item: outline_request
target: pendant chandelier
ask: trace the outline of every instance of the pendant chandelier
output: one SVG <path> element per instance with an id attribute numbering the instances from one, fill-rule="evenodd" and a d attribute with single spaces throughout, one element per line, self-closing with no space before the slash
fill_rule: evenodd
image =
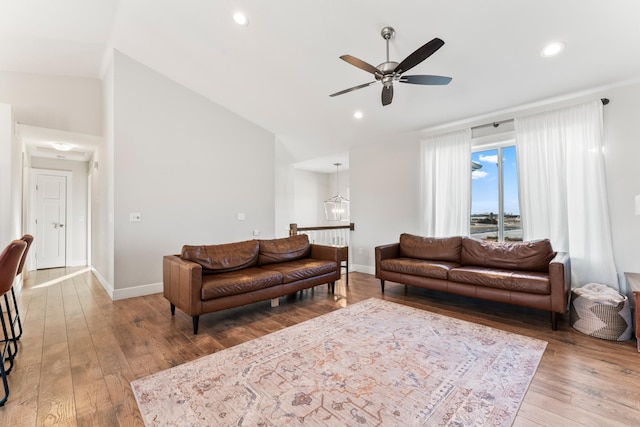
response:
<path id="1" fill-rule="evenodd" d="M 325 214 L 328 221 L 349 221 L 350 212 L 349 207 L 349 200 L 339 194 L 339 167 L 342 163 L 333 163 L 336 167 L 336 195 L 324 201 Z"/>

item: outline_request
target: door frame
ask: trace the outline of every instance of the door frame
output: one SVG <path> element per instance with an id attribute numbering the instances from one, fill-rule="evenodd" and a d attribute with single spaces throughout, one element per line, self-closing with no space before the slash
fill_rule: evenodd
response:
<path id="1" fill-rule="evenodd" d="M 72 238 L 73 234 L 72 227 L 73 219 L 72 210 L 72 181 L 73 175 L 72 171 L 57 170 L 34 168 L 30 168 L 29 203 L 29 222 L 26 232 L 34 236 L 34 240 L 37 239 L 37 228 L 36 224 L 37 206 L 36 186 L 38 181 L 37 175 L 50 175 L 64 177 L 66 178 L 66 211 L 65 228 L 66 232 L 65 243 L 65 266 L 68 266 L 71 254 Z M 37 254 L 35 250 L 31 250 L 27 260 L 27 270 L 35 270 L 37 266 L 36 258 Z M 37 247 L 34 245 L 33 249 Z"/>

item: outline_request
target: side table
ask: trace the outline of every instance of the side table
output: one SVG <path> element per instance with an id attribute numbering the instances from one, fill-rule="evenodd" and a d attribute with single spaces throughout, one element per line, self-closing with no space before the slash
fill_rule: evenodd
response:
<path id="1" fill-rule="evenodd" d="M 640 352 L 640 287 L 640 273 L 629 273 L 625 272 L 626 279 L 629 286 L 633 292 L 635 299 L 635 332 L 637 343 L 638 348 L 638 352 Z"/>

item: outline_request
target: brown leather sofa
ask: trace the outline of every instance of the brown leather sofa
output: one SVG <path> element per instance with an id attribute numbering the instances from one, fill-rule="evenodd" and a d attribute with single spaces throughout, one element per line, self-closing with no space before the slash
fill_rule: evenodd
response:
<path id="1" fill-rule="evenodd" d="M 380 279 L 383 293 L 385 280 L 435 290 L 549 311 L 553 330 L 557 330 L 557 314 L 565 313 L 568 305 L 571 279 L 570 274 L 570 260 L 567 253 L 554 252 L 548 239 L 528 242 L 499 243 L 482 241 L 466 237 L 433 238 L 402 234 L 398 243 L 375 247 L 376 278 Z"/>
<path id="2" fill-rule="evenodd" d="M 286 238 L 269 240 L 254 240 L 217 245 L 183 246 L 181 255 L 169 255 L 163 257 L 163 295 L 169 300 L 172 316 L 176 306 L 192 317 L 194 335 L 198 330 L 199 315 L 244 305 L 264 300 L 273 299 L 322 284 L 329 284 L 332 294 L 335 289 L 335 281 L 340 279 L 340 248 L 329 246 L 310 244 L 307 235 L 298 235 Z"/>

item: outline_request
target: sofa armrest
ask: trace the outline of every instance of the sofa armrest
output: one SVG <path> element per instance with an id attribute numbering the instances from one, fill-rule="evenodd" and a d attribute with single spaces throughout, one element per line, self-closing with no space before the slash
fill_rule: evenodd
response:
<path id="1" fill-rule="evenodd" d="M 375 276 L 379 278 L 380 276 L 381 261 L 386 259 L 399 258 L 399 243 L 394 243 L 392 244 L 388 244 L 375 247 Z"/>
<path id="2" fill-rule="evenodd" d="M 310 258 L 314 259 L 335 261 L 339 265 L 341 261 L 341 248 L 336 246 L 332 246 L 315 244 L 310 244 L 311 251 L 310 254 Z"/>
<path id="3" fill-rule="evenodd" d="M 164 297 L 187 314 L 193 316 L 202 314 L 201 292 L 202 284 L 202 266 L 194 262 L 184 260 L 176 255 L 168 255 L 163 257 L 163 293 Z"/>
<path id="4" fill-rule="evenodd" d="M 569 254 L 565 252 L 558 252 L 554 258 L 549 262 L 549 278 L 551 294 L 551 311 L 559 313 L 564 313 L 568 305 L 571 286 L 571 266 Z"/>

